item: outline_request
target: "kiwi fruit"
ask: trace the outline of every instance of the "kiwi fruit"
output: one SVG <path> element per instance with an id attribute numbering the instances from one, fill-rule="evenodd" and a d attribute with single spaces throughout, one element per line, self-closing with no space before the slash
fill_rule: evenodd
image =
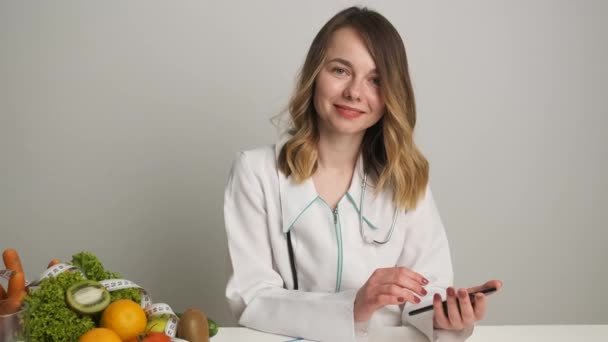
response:
<path id="1" fill-rule="evenodd" d="M 66 290 L 66 299 L 68 304 L 73 310 L 83 314 L 89 315 L 98 313 L 102 311 L 110 304 L 111 298 L 110 294 L 104 286 L 96 281 L 88 280 L 84 280 L 73 285 Z"/>
<path id="2" fill-rule="evenodd" d="M 190 308 L 182 314 L 177 327 L 177 336 L 191 342 L 209 342 L 209 322 L 206 315 L 201 310 L 194 308 Z"/>

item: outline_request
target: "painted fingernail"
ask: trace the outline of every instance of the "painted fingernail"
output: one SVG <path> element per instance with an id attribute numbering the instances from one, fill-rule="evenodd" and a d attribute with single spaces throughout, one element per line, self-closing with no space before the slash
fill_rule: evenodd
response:
<path id="1" fill-rule="evenodd" d="M 406 300 L 402 297 L 398 297 L 398 302 L 400 303 L 402 303 Z"/>
<path id="2" fill-rule="evenodd" d="M 434 295 L 434 300 L 441 300 L 441 298 L 440 294 L 436 293 Z"/>
<path id="3" fill-rule="evenodd" d="M 422 283 L 426 285 L 430 282 L 425 278 L 422 278 Z"/>
<path id="4" fill-rule="evenodd" d="M 460 291 L 459 289 L 458 294 L 459 297 L 464 299 L 464 297 L 465 299 L 467 295 L 466 291 Z"/>
<path id="5" fill-rule="evenodd" d="M 450 287 L 448 287 L 447 292 L 447 294 L 451 296 L 455 296 L 455 292 L 454 288 Z"/>
<path id="6" fill-rule="evenodd" d="M 421 290 L 422 295 L 427 295 L 427 291 L 423 288 Z"/>
<path id="7" fill-rule="evenodd" d="M 418 297 L 414 297 L 414 300 L 416 304 L 420 303 L 420 299 Z"/>

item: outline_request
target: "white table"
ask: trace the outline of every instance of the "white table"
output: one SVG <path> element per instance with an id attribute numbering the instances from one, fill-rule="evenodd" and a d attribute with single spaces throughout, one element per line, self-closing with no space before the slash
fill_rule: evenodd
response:
<path id="1" fill-rule="evenodd" d="M 478 326 L 467 342 L 570 342 L 580 341 L 591 342 L 608 342 L 608 325 L 521 325 L 519 326 Z M 297 341 L 293 338 L 284 336 L 268 334 L 246 328 L 228 327 L 221 327 L 218 335 L 212 338 L 210 342 L 233 342 L 237 341 L 258 342 L 278 342 Z M 381 330 L 372 332 L 370 341 L 377 342 L 399 341 L 406 342 L 427 342 L 424 336 L 411 327 L 391 327 Z M 440 335 L 439 341 L 449 340 L 446 335 Z M 307 340 L 296 340 L 303 342 Z"/>

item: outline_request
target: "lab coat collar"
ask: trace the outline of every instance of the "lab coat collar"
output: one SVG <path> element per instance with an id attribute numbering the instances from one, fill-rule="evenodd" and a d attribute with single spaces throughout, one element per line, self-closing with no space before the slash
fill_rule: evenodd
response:
<path id="1" fill-rule="evenodd" d="M 292 227 L 302 213 L 319 198 L 314 185 L 312 178 L 310 178 L 301 183 L 294 182 L 293 175 L 287 176 L 277 168 L 279 183 L 279 191 L 282 215 L 282 229 L 283 233 L 287 233 Z M 279 141 L 275 146 L 275 156 L 277 164 L 282 147 L 287 142 L 290 137 L 287 133 L 281 136 Z"/>
<path id="2" fill-rule="evenodd" d="M 301 183 L 296 183 L 291 175 L 286 177 L 280 170 L 278 171 L 280 200 L 282 213 L 283 232 L 287 233 L 302 214 L 315 202 L 321 199 L 318 194 L 311 177 Z M 344 197 L 354 206 L 357 211 L 360 211 L 359 204 L 362 189 L 363 175 L 363 159 L 361 154 L 357 161 L 351 182 L 348 190 Z M 275 154 L 277 162 L 282 148 L 289 138 L 289 136 L 284 134 L 275 146 Z M 366 215 L 362 218 L 371 228 L 376 228 Z M 373 189 L 368 178 L 368 183 L 366 191 L 369 194 Z"/>

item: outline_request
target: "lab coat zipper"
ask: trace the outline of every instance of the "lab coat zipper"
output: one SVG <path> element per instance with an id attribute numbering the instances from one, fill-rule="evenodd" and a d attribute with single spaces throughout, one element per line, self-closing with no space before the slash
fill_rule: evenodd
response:
<path id="1" fill-rule="evenodd" d="M 333 211 L 334 225 L 337 225 L 337 220 L 338 216 L 337 218 L 338 212 L 338 208 L 336 205 L 336 207 Z"/>
<path id="2" fill-rule="evenodd" d="M 338 247 L 337 275 L 336 276 L 336 286 L 335 291 L 336 293 L 340 291 L 341 285 L 342 272 L 343 264 L 343 245 L 341 228 L 339 224 L 338 209 L 338 204 L 333 212 L 334 225 Z"/>

